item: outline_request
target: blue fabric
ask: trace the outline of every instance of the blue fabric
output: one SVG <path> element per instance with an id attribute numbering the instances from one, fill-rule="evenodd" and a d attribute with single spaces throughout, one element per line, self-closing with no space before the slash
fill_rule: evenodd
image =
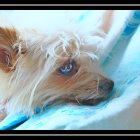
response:
<path id="1" fill-rule="evenodd" d="M 13 129 L 19 125 L 24 122 L 28 119 L 25 115 L 21 114 L 15 114 L 17 115 L 7 116 L 0 124 L 0 130 L 8 130 Z"/>
<path id="2" fill-rule="evenodd" d="M 99 120 L 102 115 L 104 114 L 104 110 L 109 110 L 109 103 L 111 102 L 107 102 L 111 99 L 107 99 L 109 100 L 96 106 L 85 106 L 71 105 L 71 104 L 60 106 L 56 106 L 52 108 L 46 107 L 46 111 L 39 113 L 39 112 L 34 116 L 29 119 L 26 116 L 22 115 L 8 116 L 5 120 L 0 123 L 0 130 L 11 129 L 18 130 L 22 130 L 27 129 L 25 130 L 48 129 L 80 129 L 84 126 L 85 128 L 94 129 L 94 124 L 95 120 Z M 137 11 L 133 11 L 133 13 L 127 22 L 125 28 L 110 54 L 111 57 L 107 58 L 102 65 L 104 70 L 112 79 L 116 79 L 115 84 L 116 87 L 121 87 L 123 82 L 125 82 L 124 86 L 120 90 L 115 96 L 121 96 L 126 90 L 129 85 L 131 85 L 136 81 L 138 77 L 137 75 L 140 75 L 140 69 L 139 71 L 140 65 L 140 41 L 139 37 L 140 33 L 140 26 L 139 28 L 140 20 L 140 10 L 135 10 Z M 82 15 L 81 15 L 77 21 L 77 22 L 81 22 L 87 18 L 88 20 L 88 15 L 89 15 L 91 11 L 88 12 Z M 116 91 L 112 91 L 112 95 L 114 92 Z M 20 124 L 20 126 L 17 125 Z M 125 80 L 128 79 L 130 80 Z"/>

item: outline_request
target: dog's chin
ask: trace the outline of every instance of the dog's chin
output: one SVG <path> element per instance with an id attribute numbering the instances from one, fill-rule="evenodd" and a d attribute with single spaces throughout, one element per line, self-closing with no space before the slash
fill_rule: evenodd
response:
<path id="1" fill-rule="evenodd" d="M 81 105 L 87 105 L 91 106 L 94 105 L 98 105 L 98 104 L 103 102 L 107 100 L 109 95 L 108 96 L 104 96 L 96 98 L 93 98 L 81 100 L 80 99 L 78 100 Z"/>
<path id="2" fill-rule="evenodd" d="M 64 102 L 64 104 L 68 103 L 72 104 L 81 105 L 82 106 L 83 105 L 87 106 L 85 105 L 90 106 L 92 106 L 97 105 L 106 101 L 107 101 L 110 96 L 110 94 L 104 94 L 100 96 L 99 96 L 92 98 L 94 97 L 89 98 L 91 97 L 87 98 L 82 99 L 84 98 L 80 99 L 82 98 L 62 98 L 56 99 L 56 100 L 51 102 L 51 104 L 55 105 L 53 104 L 59 104 L 59 103 L 63 104 Z"/>

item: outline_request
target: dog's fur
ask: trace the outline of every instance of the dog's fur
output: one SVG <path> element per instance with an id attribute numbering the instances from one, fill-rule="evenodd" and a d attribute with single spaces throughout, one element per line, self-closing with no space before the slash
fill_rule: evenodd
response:
<path id="1" fill-rule="evenodd" d="M 93 31 L 87 34 L 76 32 L 69 30 L 65 30 L 57 31 L 52 34 L 42 34 L 35 32 L 22 32 L 16 29 L 16 27 L 0 27 L 0 79 L 1 83 L 0 88 L 0 96 L 2 104 L 4 107 L 4 111 L 7 114 L 11 114 L 19 112 L 27 113 L 25 114 L 29 115 L 33 115 L 36 107 L 40 106 L 42 107 L 49 103 L 59 100 L 63 101 L 67 100 L 71 102 L 76 102 L 80 104 L 92 105 L 108 96 L 113 87 L 113 81 L 106 77 L 100 69 L 98 65 L 100 58 L 104 52 L 103 46 L 109 31 L 112 26 L 113 21 L 114 17 L 114 11 L 107 11 L 103 14 L 102 21 L 98 27 L 98 30 Z M 63 67 L 72 65 L 73 69 L 71 73 L 67 75 L 61 73 L 60 70 Z"/>

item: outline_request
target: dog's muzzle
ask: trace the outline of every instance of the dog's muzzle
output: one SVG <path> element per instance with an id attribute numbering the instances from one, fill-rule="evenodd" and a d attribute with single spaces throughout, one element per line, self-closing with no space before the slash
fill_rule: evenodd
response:
<path id="1" fill-rule="evenodd" d="M 104 101 L 110 94 L 114 86 L 114 82 L 112 80 L 108 79 L 103 79 L 105 80 L 100 80 L 98 87 L 98 95 L 96 97 L 92 98 L 86 98 L 82 100 L 79 100 L 81 104 L 86 105 L 94 105 L 99 103 L 100 102 Z"/>

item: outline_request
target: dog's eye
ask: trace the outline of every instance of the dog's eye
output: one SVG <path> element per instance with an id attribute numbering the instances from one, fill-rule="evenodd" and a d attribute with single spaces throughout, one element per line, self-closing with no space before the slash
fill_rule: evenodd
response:
<path id="1" fill-rule="evenodd" d="M 59 69 L 59 73 L 60 73 L 67 76 L 68 75 L 72 74 L 74 70 L 75 66 L 75 61 L 72 60 L 70 61 L 66 64 L 65 64 L 61 67 Z"/>

